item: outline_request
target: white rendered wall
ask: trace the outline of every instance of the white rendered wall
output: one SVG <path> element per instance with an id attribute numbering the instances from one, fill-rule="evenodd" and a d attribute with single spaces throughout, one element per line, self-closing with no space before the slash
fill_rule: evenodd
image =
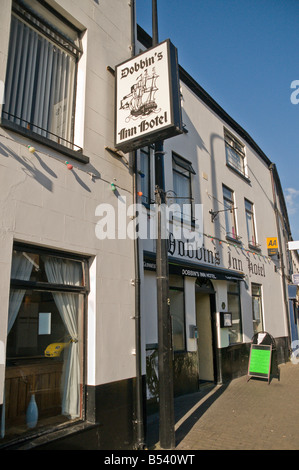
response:
<path id="1" fill-rule="evenodd" d="M 103 202 L 111 204 L 117 213 L 118 197 L 110 188 L 110 182 L 114 181 L 118 189 L 118 196 L 126 199 L 128 204 L 132 204 L 132 176 L 129 168 L 120 159 L 112 157 L 105 149 L 106 145 L 113 148 L 114 108 L 114 76 L 107 71 L 107 66 L 114 67 L 130 57 L 130 19 L 131 12 L 129 3 L 121 0 L 95 2 L 91 0 L 60 0 L 49 3 L 82 30 L 83 55 L 79 64 L 76 116 L 75 143 L 83 147 L 83 152 L 90 160 L 90 164 L 82 164 L 30 139 L 0 127 L 0 270 L 1 276 L 0 293 L 1 297 L 0 326 L 0 404 L 2 400 L 4 371 L 7 323 L 12 246 L 14 240 L 90 256 L 93 261 L 91 268 L 91 293 L 89 298 L 87 352 L 87 383 L 93 385 L 111 382 L 135 376 L 135 357 L 132 353 L 135 347 L 134 300 L 134 288 L 131 284 L 134 274 L 133 240 L 100 240 L 96 237 L 95 228 L 99 219 L 95 214 L 97 206 Z M 0 24 L 0 81 L 5 79 L 11 11 L 11 0 L 2 0 Z M 31 143 L 37 151 L 31 155 L 26 147 Z M 72 171 L 67 170 L 65 163 L 66 159 L 74 166 Z M 91 179 L 90 173 L 96 174 L 97 178 Z"/>

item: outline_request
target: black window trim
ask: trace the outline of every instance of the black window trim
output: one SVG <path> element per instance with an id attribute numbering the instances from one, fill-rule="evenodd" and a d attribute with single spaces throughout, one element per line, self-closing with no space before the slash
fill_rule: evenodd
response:
<path id="1" fill-rule="evenodd" d="M 143 206 L 147 209 L 150 209 L 151 204 L 155 202 L 152 198 L 152 190 L 151 171 L 152 153 L 151 151 L 152 147 L 150 144 L 149 146 L 145 146 L 140 148 L 139 151 L 139 158 L 142 159 L 142 154 L 144 154 L 148 156 L 148 166 L 147 170 L 148 174 L 143 175 L 148 179 L 148 195 L 145 197 L 148 197 L 149 201 L 145 202 L 143 198 L 142 202 Z M 142 177 L 142 171 L 139 171 L 140 176 Z"/>
<path id="2" fill-rule="evenodd" d="M 82 47 L 78 46 L 65 36 L 59 32 L 53 27 L 45 22 L 45 21 L 32 11 L 27 8 L 23 3 L 19 2 L 13 1 L 12 6 L 12 10 L 13 14 L 17 16 L 20 20 L 24 22 L 44 36 L 49 40 L 53 42 L 66 51 L 78 59 L 82 54 Z M 67 21 L 60 15 L 58 16 L 58 14 L 44 2 L 39 1 L 48 11 L 56 16 L 67 25 L 69 28 L 74 30 L 77 34 L 79 40 L 81 33 L 74 26 Z M 46 29 L 50 29 L 54 34 L 49 34 Z M 37 20 L 39 24 L 36 24 L 32 19 L 32 18 Z"/>
<path id="3" fill-rule="evenodd" d="M 88 262 L 90 256 L 71 253 L 60 250 L 14 241 L 12 251 L 24 252 L 48 255 L 76 261 L 80 261 L 84 263 L 84 278 L 86 282 L 84 286 L 73 286 L 45 283 L 11 279 L 11 288 L 21 286 L 26 289 L 43 290 L 49 292 L 58 290 L 60 291 L 71 292 L 84 295 L 84 316 L 83 335 L 84 339 L 83 348 L 83 381 L 82 416 L 71 421 L 60 424 L 47 426 L 44 430 L 35 431 L 26 435 L 15 438 L 3 444 L 0 441 L 0 449 L 6 449 L 15 448 L 20 449 L 33 448 L 58 439 L 62 436 L 66 436 L 80 432 L 84 429 L 90 429 L 98 425 L 88 408 L 87 403 L 86 384 L 87 356 L 86 352 L 87 326 L 87 299 L 89 292 L 89 269 Z"/>
<path id="4" fill-rule="evenodd" d="M 244 336 L 243 325 L 242 312 L 241 293 L 241 285 L 239 281 L 231 280 L 233 281 L 228 281 L 227 288 L 227 298 L 229 295 L 234 296 L 238 296 L 239 311 L 240 317 L 240 333 L 241 339 L 240 341 L 235 343 L 231 343 L 230 346 L 231 346 L 244 343 Z M 230 285 L 231 285 L 234 284 L 238 286 L 237 292 L 233 292 L 229 290 Z"/>
<path id="5" fill-rule="evenodd" d="M 192 164 L 188 161 L 174 152 L 172 152 L 172 157 L 176 165 L 177 165 L 191 173 L 195 175 L 196 173 L 192 166 Z M 185 175 L 183 176 L 190 177 L 190 175 L 188 176 Z"/>
<path id="6" fill-rule="evenodd" d="M 196 173 L 192 166 L 190 162 L 179 155 L 176 152 L 172 151 L 172 162 L 183 170 L 189 172 L 186 174 L 182 171 L 180 171 L 172 166 L 172 171 L 189 180 L 190 197 L 185 199 L 188 199 L 191 206 L 191 215 L 190 222 L 184 219 L 183 212 L 181 215 L 181 223 L 185 223 L 194 226 L 195 224 L 194 213 L 193 200 L 193 196 L 192 179 L 191 174 L 196 175 Z M 174 199 L 181 197 L 175 193 Z"/>
<path id="7" fill-rule="evenodd" d="M 14 123 L 3 117 L 3 114 L 0 118 L 0 126 L 6 129 L 17 133 L 23 136 L 40 144 L 50 148 L 62 154 L 75 160 L 85 164 L 89 163 L 89 158 L 83 154 L 83 149 L 79 146 L 77 151 L 67 147 L 48 138 L 36 133 L 29 129 L 27 129 Z M 77 147 L 74 143 L 71 144 L 75 147 Z"/>
<path id="8" fill-rule="evenodd" d="M 187 343 L 186 324 L 186 317 L 185 298 L 185 286 L 177 286 L 171 285 L 171 280 L 169 286 L 169 291 L 179 291 L 183 293 L 183 306 L 184 304 L 183 318 L 184 324 L 183 329 L 184 339 L 183 337 L 184 343 L 183 348 L 181 349 L 174 349 L 174 344 L 173 346 L 173 350 L 174 354 L 178 354 L 182 353 L 187 352 Z M 172 342 L 173 340 L 173 329 L 172 331 Z M 171 317 L 171 323 L 172 321 L 172 315 Z M 182 277 L 180 276 L 176 275 L 178 277 Z"/>
<path id="9" fill-rule="evenodd" d="M 27 281 L 11 278 L 11 287 L 21 287 L 38 290 L 49 291 L 61 291 L 85 294 L 86 296 L 90 291 L 88 269 L 88 256 L 80 255 L 76 255 L 63 251 L 25 244 L 15 242 L 13 245 L 13 251 L 32 253 L 42 255 L 52 255 L 50 256 L 77 261 L 83 262 L 83 272 L 85 284 L 82 286 L 78 286 L 62 284 L 57 284 L 35 281 Z"/>

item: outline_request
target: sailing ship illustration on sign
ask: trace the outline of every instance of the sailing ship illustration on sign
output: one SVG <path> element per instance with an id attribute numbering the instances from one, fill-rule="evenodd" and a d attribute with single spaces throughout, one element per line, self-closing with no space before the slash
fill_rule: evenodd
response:
<path id="1" fill-rule="evenodd" d="M 155 95 L 158 90 L 156 83 L 158 76 L 155 71 L 153 67 L 151 76 L 149 75 L 147 69 L 142 74 L 137 77 L 136 82 L 131 88 L 131 92 L 122 98 L 120 108 L 124 110 L 128 109 L 130 112 L 126 119 L 127 123 L 131 119 L 135 119 L 150 115 L 151 113 L 156 112 L 154 113 L 160 112 L 160 110 L 155 100 Z"/>

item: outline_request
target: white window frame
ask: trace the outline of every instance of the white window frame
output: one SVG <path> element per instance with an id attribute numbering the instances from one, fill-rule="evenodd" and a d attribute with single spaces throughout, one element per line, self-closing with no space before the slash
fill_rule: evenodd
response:
<path id="1" fill-rule="evenodd" d="M 264 326 L 263 309 L 263 297 L 262 284 L 252 283 L 251 286 L 252 308 L 253 330 L 254 334 L 256 334 L 263 331 Z M 259 299 L 259 309 L 258 314 L 259 318 L 255 318 L 256 314 L 256 312 L 254 306 L 254 301 L 255 297 Z M 259 294 L 253 294 L 253 287 L 255 287 L 259 289 Z M 260 326 L 259 328 L 258 324 L 259 322 Z"/>
<path id="2" fill-rule="evenodd" d="M 245 210 L 246 222 L 247 236 L 248 242 L 248 246 L 251 247 L 255 248 L 259 248 L 259 244 L 258 244 L 256 227 L 255 212 L 255 208 L 254 203 L 245 198 L 244 199 Z M 248 214 L 249 214 L 251 218 L 251 222 L 248 218 Z M 250 223 L 252 234 L 250 233 L 250 229 L 249 225 Z M 252 235 L 252 239 L 250 240 L 250 235 Z"/>
<path id="3" fill-rule="evenodd" d="M 247 170 L 246 159 L 245 146 L 234 136 L 226 129 L 224 129 L 224 137 L 225 145 L 226 161 L 227 165 L 232 168 L 243 176 L 247 177 Z"/>
<path id="4" fill-rule="evenodd" d="M 236 214 L 235 193 L 232 189 L 227 186 L 223 184 L 222 186 L 223 192 L 224 211 L 225 217 L 226 236 L 231 239 L 238 241 L 239 240 L 237 219 Z M 228 197 L 228 192 L 230 193 L 230 197 Z M 233 228 L 236 232 L 234 234 Z"/>

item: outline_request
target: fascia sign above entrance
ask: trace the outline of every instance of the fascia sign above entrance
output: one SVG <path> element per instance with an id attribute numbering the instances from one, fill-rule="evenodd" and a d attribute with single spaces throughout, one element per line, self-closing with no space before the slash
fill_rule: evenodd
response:
<path id="1" fill-rule="evenodd" d="M 116 83 L 115 112 L 115 147 L 125 153 L 153 143 L 159 140 L 163 140 L 182 133 L 182 126 L 177 51 L 170 41 L 166 40 L 158 45 L 117 66 L 115 71 Z"/>

